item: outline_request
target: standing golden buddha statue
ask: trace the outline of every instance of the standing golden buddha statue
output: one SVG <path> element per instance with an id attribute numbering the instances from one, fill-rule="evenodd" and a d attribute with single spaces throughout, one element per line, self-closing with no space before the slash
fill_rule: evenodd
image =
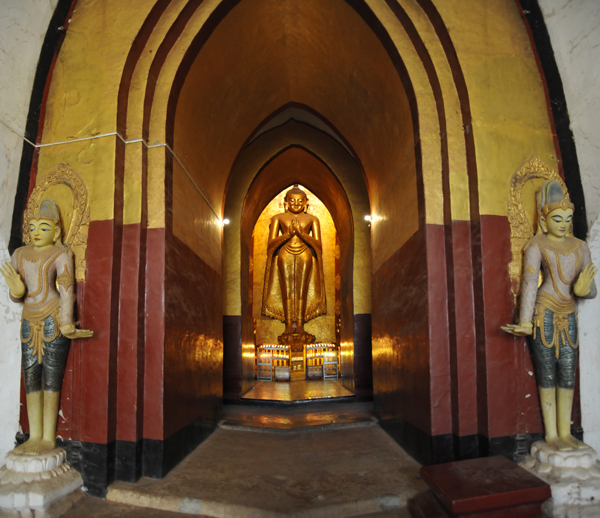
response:
<path id="1" fill-rule="evenodd" d="M 11 262 L 1 266 L 0 271 L 9 288 L 11 300 L 24 303 L 21 326 L 22 360 L 30 433 L 29 439 L 13 451 L 18 454 L 37 455 L 52 451 L 56 446 L 56 428 L 62 382 L 71 339 L 90 337 L 93 333 L 87 330 L 76 329 L 73 319 L 73 311 L 75 299 L 75 286 L 73 256 L 71 250 L 61 243 L 60 215 L 54 201 L 45 198 L 40 204 L 38 211 L 29 222 L 30 244 L 17 249 L 11 257 Z"/>
<path id="2" fill-rule="evenodd" d="M 315 342 L 315 336 L 304 332 L 304 323 L 326 313 L 326 301 L 323 268 L 321 233 L 318 217 L 307 213 L 308 201 L 307 194 L 296 185 L 286 193 L 284 200 L 285 212 L 276 215 L 271 219 L 267 250 L 267 262 L 265 276 L 262 311 L 263 315 L 280 320 L 286 324 L 284 333 L 278 337 L 280 344 L 293 345 L 309 344 Z"/>
<path id="3" fill-rule="evenodd" d="M 571 418 L 577 361 L 579 338 L 575 296 L 582 298 L 594 298 L 597 292 L 594 277 L 597 270 L 591 262 L 589 249 L 585 242 L 569 235 L 571 229 L 574 205 L 565 198 L 560 184 L 553 180 L 547 180 L 542 187 L 539 219 L 541 231 L 525 245 L 519 324 L 503 326 L 503 330 L 518 336 L 531 335 L 532 353 L 542 410 L 546 442 L 558 451 L 565 451 L 588 447 L 571 435 Z M 538 289 L 540 270 L 543 274 L 543 281 Z"/>

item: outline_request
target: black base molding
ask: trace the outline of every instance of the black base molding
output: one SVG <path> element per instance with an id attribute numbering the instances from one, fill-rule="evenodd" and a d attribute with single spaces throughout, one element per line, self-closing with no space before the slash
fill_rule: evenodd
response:
<path id="1" fill-rule="evenodd" d="M 523 461 L 529 453 L 534 442 L 544 440 L 544 433 L 532 433 L 490 438 L 480 435 L 458 436 L 451 434 L 446 434 L 431 436 L 422 431 L 410 423 L 400 418 L 386 419 L 379 418 L 379 424 L 402 448 L 420 463 L 424 465 L 430 465 L 469 459 L 501 455 L 517 463 Z M 571 433 L 579 440 L 584 440 L 583 428 L 574 428 Z"/>
<path id="2" fill-rule="evenodd" d="M 115 459 L 116 445 L 115 441 L 108 444 L 102 444 L 87 442 L 67 440 L 57 440 L 57 445 L 66 450 L 67 454 L 67 460 L 75 470 L 81 474 L 84 482 L 84 487 L 86 492 L 93 496 L 103 498 L 106 496 L 108 485 L 114 481 L 115 477 Z"/>
<path id="3" fill-rule="evenodd" d="M 544 433 L 539 433 L 519 434 L 508 436 L 489 438 L 483 436 L 479 436 L 480 448 L 480 456 L 489 456 L 502 455 L 517 463 L 523 461 L 529 454 L 532 446 L 535 442 L 544 440 Z M 582 442 L 584 439 L 583 428 L 579 427 L 571 430 L 572 435 Z"/>
<path id="4" fill-rule="evenodd" d="M 116 450 L 117 452 L 116 441 L 107 444 L 103 444 L 70 440 L 57 439 L 57 446 L 64 449 L 67 454 L 67 460 L 75 470 L 81 474 L 84 482 L 84 490 L 92 496 L 103 498 L 106 496 L 108 486 L 115 480 Z M 29 438 L 29 434 L 18 433 L 16 436 L 16 444 L 20 445 Z"/>
<path id="5" fill-rule="evenodd" d="M 146 439 L 135 442 L 125 441 L 115 441 L 105 444 L 68 440 L 57 440 L 57 445 L 66 450 L 68 462 L 82 475 L 85 489 L 92 496 L 105 498 L 108 487 L 114 480 L 129 482 L 136 482 L 142 475 L 154 478 L 162 478 L 189 454 L 215 430 L 220 417 L 220 407 L 207 413 L 163 441 Z M 17 444 L 21 444 L 28 439 L 28 434 L 17 434 L 16 439 Z"/>
<path id="6" fill-rule="evenodd" d="M 115 465 L 115 480 L 135 483 L 142 475 L 143 471 L 143 440 L 135 442 L 131 441 L 126 441 L 116 440 Z"/>
<path id="7" fill-rule="evenodd" d="M 215 430 L 220 419 L 220 407 L 199 418 L 163 441 L 150 439 L 143 439 L 143 476 L 155 478 L 162 478 L 189 454 Z"/>
<path id="8" fill-rule="evenodd" d="M 452 437 L 454 449 L 454 460 L 467 460 L 481 457 L 480 448 L 480 436 L 476 434 L 465 436 L 458 436 L 453 433 Z"/>
<path id="9" fill-rule="evenodd" d="M 410 423 L 400 418 L 384 419 L 379 421 L 380 426 L 410 455 L 423 465 L 429 465 L 454 461 L 454 455 L 453 438 L 452 434 L 446 434 L 435 436 L 431 436 L 425 433 Z"/>

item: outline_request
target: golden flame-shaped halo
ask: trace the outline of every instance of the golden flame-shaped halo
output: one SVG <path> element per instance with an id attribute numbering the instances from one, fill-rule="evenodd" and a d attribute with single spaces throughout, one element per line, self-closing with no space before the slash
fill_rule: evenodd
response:
<path id="1" fill-rule="evenodd" d="M 34 189 L 29 198 L 23 221 L 23 240 L 26 245 L 30 244 L 29 223 L 37 212 L 46 192 L 51 186 L 63 184 L 71 189 L 73 197 L 73 209 L 71 218 L 69 222 L 64 221 L 62 243 L 73 251 L 75 259 L 76 281 L 85 281 L 86 267 L 85 255 L 87 247 L 87 239 L 90 221 L 90 213 L 87 190 L 83 181 L 79 175 L 67 165 L 61 164 L 41 179 Z"/>

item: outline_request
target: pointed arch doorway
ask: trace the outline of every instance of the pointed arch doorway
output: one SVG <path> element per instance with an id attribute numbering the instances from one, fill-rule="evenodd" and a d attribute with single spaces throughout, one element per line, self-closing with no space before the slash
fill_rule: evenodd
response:
<path id="1" fill-rule="evenodd" d="M 285 188 L 269 201 L 254 225 L 249 252 L 249 281 L 248 314 L 253 323 L 255 370 L 253 388 L 241 397 L 246 400 L 271 401 L 304 401 L 354 396 L 352 392 L 344 388 L 340 377 L 341 295 L 341 249 L 336 225 L 328 208 L 312 191 L 302 184 L 293 184 Z M 286 326 L 281 311 L 285 311 L 281 288 L 282 277 L 277 262 L 267 249 L 272 235 L 273 218 L 286 212 L 285 195 L 295 186 L 307 195 L 306 214 L 318 219 L 310 234 L 321 242 L 319 251 L 309 248 L 312 259 L 310 263 L 306 291 L 307 314 L 312 313 L 305 322 L 303 318 L 301 330 L 314 337 L 314 342 L 290 345 L 281 343 Z M 288 176 L 282 172 L 292 170 L 297 178 L 304 178 L 308 169 L 320 170 L 322 165 L 317 159 L 302 149 L 293 147 L 285 150 L 272 160 L 265 168 L 278 169 L 277 176 Z M 292 296 L 297 305 L 303 298 L 297 291 L 298 285 L 292 284 Z M 288 311 L 299 311 L 298 307 L 288 307 Z M 278 234 L 286 232 L 282 227 Z M 247 196 L 252 196 L 252 187 Z M 310 220 L 301 214 L 300 218 Z"/>
<path id="2" fill-rule="evenodd" d="M 255 278 L 250 273 L 250 262 L 255 249 L 252 237 L 262 212 L 277 195 L 295 183 L 302 184 L 322 202 L 325 210 L 330 214 L 339 246 L 339 261 L 332 261 L 334 277 L 339 273 L 339 290 L 334 288 L 336 281 L 331 278 L 328 315 L 321 318 L 321 336 L 337 339 L 340 359 L 340 388 L 333 392 L 343 396 L 370 390 L 372 382 L 370 371 L 370 329 L 364 329 L 365 340 L 356 340 L 355 329 L 362 330 L 361 323 L 355 322 L 356 304 L 365 304 L 364 297 L 370 295 L 370 230 L 364 216 L 370 213 L 366 186 L 360 168 L 347 149 L 331 136 L 305 122 L 288 121 L 261 134 L 239 155 L 231 172 L 224 213 L 231 223 L 225 228 L 223 260 L 225 309 L 239 307 L 239 315 L 224 315 L 224 400 L 237 400 L 254 388 L 256 335 L 255 316 L 257 303 L 249 293 L 257 293 L 256 286 L 261 286 L 264 278 Z M 265 337 L 269 335 L 261 329 L 257 329 Z M 336 309 L 336 299 L 340 302 Z"/>

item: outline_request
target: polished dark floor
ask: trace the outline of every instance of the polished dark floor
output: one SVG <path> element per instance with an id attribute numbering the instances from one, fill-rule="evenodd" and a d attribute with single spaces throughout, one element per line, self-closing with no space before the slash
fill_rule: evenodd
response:
<path id="1" fill-rule="evenodd" d="M 345 397 L 352 397 L 354 394 L 342 386 L 342 382 L 339 380 L 297 380 L 289 382 L 254 381 L 254 388 L 244 395 L 243 399 L 261 400 L 268 401 L 307 401 Z"/>
<path id="2" fill-rule="evenodd" d="M 297 430 L 308 427 L 333 428 L 346 425 L 375 422 L 373 402 L 342 402 L 338 403 L 324 402 L 316 402 L 305 405 L 296 405 L 292 407 L 272 407 L 241 405 L 224 405 L 222 412 L 222 419 L 220 426 L 224 428 L 252 427 L 267 430 Z"/>

